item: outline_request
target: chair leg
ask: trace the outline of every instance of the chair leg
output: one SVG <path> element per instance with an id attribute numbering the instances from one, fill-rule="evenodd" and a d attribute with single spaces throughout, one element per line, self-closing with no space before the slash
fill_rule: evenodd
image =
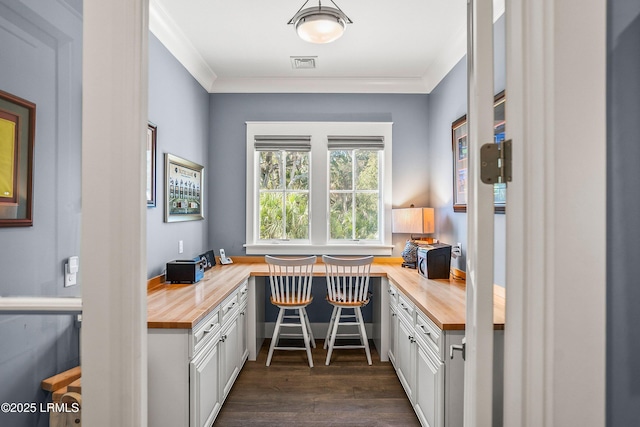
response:
<path id="1" fill-rule="evenodd" d="M 328 366 L 330 362 L 331 357 L 335 340 L 337 333 L 342 307 L 334 307 L 338 309 L 337 310 L 336 316 L 334 321 L 329 344 L 328 349 L 327 356 L 325 364 Z"/>
<path id="2" fill-rule="evenodd" d="M 309 320 L 306 310 L 307 309 L 303 307 L 301 310 L 304 316 L 303 318 L 304 322 L 304 324 L 308 329 L 311 345 L 314 349 L 316 347 L 315 340 L 315 338 L 311 329 L 310 321 Z"/>
<path id="3" fill-rule="evenodd" d="M 368 340 L 366 333 L 365 325 L 361 311 L 361 307 L 356 307 L 355 310 L 360 329 L 361 337 L 366 353 L 368 364 L 371 365 L 372 363 Z"/>
<path id="4" fill-rule="evenodd" d="M 271 361 L 274 349 L 276 345 L 278 338 L 280 330 L 280 326 L 283 318 L 285 309 L 280 308 L 273 335 L 271 342 L 267 360 L 266 362 L 266 366 L 270 366 Z"/>
<path id="5" fill-rule="evenodd" d="M 330 320 L 325 339 L 323 347 L 325 349 L 327 349 L 331 334 L 333 326 L 333 323 L 335 319 L 335 315 L 337 311 L 338 307 L 337 306 L 333 306 L 333 308 Z"/>
<path id="6" fill-rule="evenodd" d="M 306 350 L 310 367 L 313 368 L 313 361 L 312 356 L 309 339 L 309 335 L 307 331 L 307 326 L 305 321 L 304 312 L 304 308 L 300 308 L 299 311 L 301 323 L 301 327 L 303 335 Z"/>

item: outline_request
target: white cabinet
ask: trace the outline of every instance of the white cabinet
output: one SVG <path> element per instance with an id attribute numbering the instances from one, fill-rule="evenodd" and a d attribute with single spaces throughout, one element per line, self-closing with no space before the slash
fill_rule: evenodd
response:
<path id="1" fill-rule="evenodd" d="M 222 361 L 220 365 L 221 371 L 220 382 L 223 399 L 227 396 L 239 372 L 238 353 L 239 346 L 238 342 L 238 318 L 236 315 L 228 324 L 221 334 L 220 344 Z"/>
<path id="2" fill-rule="evenodd" d="M 246 302 L 240 307 L 239 318 L 239 337 L 238 341 L 239 347 L 239 354 L 241 363 L 240 368 L 248 358 L 249 354 L 248 341 L 247 305 Z"/>
<path id="3" fill-rule="evenodd" d="M 426 427 L 462 427 L 463 377 L 464 365 L 460 362 L 452 361 L 445 357 L 445 346 L 451 343 L 458 343 L 463 335 L 461 331 L 442 331 L 404 295 L 390 282 L 388 295 L 394 295 L 397 301 L 395 305 L 389 299 L 390 327 L 389 358 L 392 353 L 397 375 L 422 425 Z M 448 420 L 447 415 L 453 412 L 452 407 L 461 414 L 453 414 Z M 451 337 L 446 336 L 451 332 Z"/>
<path id="4" fill-rule="evenodd" d="M 401 382 L 410 401 L 414 404 L 414 383 L 415 381 L 414 356 L 415 358 L 413 328 L 403 317 L 399 315 L 398 330 L 398 344 L 396 354 L 396 372 Z"/>
<path id="5" fill-rule="evenodd" d="M 248 286 L 246 280 L 230 295 L 192 329 L 148 329 L 148 413 L 149 425 L 155 427 L 211 427 L 225 399 L 232 387 L 248 355 L 246 308 Z"/>
<path id="6" fill-rule="evenodd" d="M 389 299 L 389 357 L 394 363 L 397 375 L 423 427 L 463 427 L 464 383 L 464 362 L 459 354 L 451 360 L 449 353 L 450 345 L 461 345 L 465 330 L 441 330 L 426 314 L 422 312 L 390 280 L 388 289 Z M 503 355 L 504 333 L 500 330 L 496 330 L 494 336 L 494 426 L 502 426 L 502 411 Z"/>
<path id="7" fill-rule="evenodd" d="M 220 378 L 220 391 L 223 402 L 227 396 L 231 389 L 244 363 L 248 357 L 247 322 L 247 302 L 248 286 L 246 282 L 239 289 L 237 293 L 226 299 L 221 305 L 221 311 L 225 312 L 220 341 L 220 365 L 221 369 Z"/>
<path id="8" fill-rule="evenodd" d="M 221 407 L 221 402 L 218 383 L 219 353 L 219 338 L 215 337 L 190 363 L 190 395 L 194 397 L 191 401 L 191 425 L 199 427 L 208 426 L 212 425 L 215 418 Z"/>
<path id="9" fill-rule="evenodd" d="M 248 321 L 248 284 L 246 281 L 239 289 L 238 297 L 240 305 L 239 312 L 239 347 L 240 369 L 244 363 L 248 358 L 249 354 L 249 349 L 248 330 L 249 326 Z"/>
<path id="10" fill-rule="evenodd" d="M 419 339 L 416 342 L 416 372 L 415 403 L 414 408 L 419 419 L 422 425 L 432 427 L 443 427 L 444 389 L 444 364 L 428 346 Z"/>
<path id="11" fill-rule="evenodd" d="M 389 359 L 395 368 L 396 365 L 396 358 L 395 356 L 398 343 L 398 328 L 397 305 L 397 289 L 392 285 L 390 285 L 388 291 L 389 296 L 388 315 L 388 332 L 389 336 L 388 341 L 389 348 L 388 353 Z"/>

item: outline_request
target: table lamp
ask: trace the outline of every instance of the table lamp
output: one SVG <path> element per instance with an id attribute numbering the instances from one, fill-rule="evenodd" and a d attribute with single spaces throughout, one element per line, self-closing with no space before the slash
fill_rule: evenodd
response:
<path id="1" fill-rule="evenodd" d="M 408 208 L 402 208 L 392 209 L 392 233 L 397 234 L 403 233 L 412 235 L 408 240 L 402 253 L 403 263 L 403 267 L 416 268 L 418 243 L 414 242 L 414 234 L 430 234 L 435 231 L 434 218 L 434 208 L 417 208 L 412 205 Z"/>

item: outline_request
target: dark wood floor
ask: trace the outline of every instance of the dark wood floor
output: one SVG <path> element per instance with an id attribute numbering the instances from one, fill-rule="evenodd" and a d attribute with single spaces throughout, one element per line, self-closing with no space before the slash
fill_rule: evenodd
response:
<path id="1" fill-rule="evenodd" d="M 367 365 L 364 350 L 334 350 L 330 367 L 324 365 L 326 351 L 322 348 L 323 340 L 317 340 L 317 347 L 313 352 L 314 368 L 308 368 L 305 351 L 275 351 L 270 368 L 265 366 L 269 343 L 268 339 L 261 349 L 255 362 L 247 361 L 216 419 L 215 426 L 398 426 L 407 427 L 420 425 L 390 362 L 380 362 L 375 348 L 371 345 L 373 365 Z"/>

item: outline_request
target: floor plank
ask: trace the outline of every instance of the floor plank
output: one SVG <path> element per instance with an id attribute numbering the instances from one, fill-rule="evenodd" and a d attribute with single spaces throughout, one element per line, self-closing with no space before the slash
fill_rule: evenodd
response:
<path id="1" fill-rule="evenodd" d="M 313 352 L 314 368 L 309 368 L 305 351 L 275 351 L 270 368 L 265 366 L 269 343 L 268 339 L 261 349 L 255 362 L 247 361 L 216 419 L 215 426 L 282 426 L 286 427 L 301 426 L 321 427 L 336 426 L 397 426 L 408 427 L 420 425 L 390 362 L 380 362 L 375 348 L 371 345 L 373 364 L 369 367 L 363 350 L 334 350 L 330 366 L 325 366 L 326 351 L 322 347 L 323 341 L 319 339 Z"/>

